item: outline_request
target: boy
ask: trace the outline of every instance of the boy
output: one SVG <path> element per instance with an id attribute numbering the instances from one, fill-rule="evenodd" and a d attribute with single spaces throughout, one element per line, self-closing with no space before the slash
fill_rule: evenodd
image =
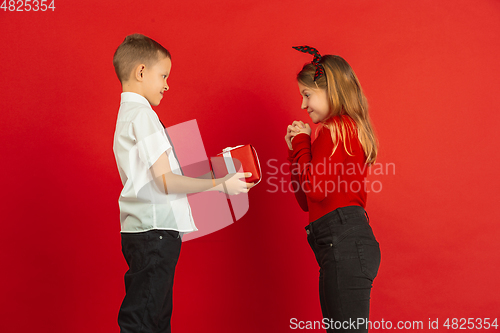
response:
<path id="1" fill-rule="evenodd" d="M 172 293 L 174 273 L 181 246 L 181 234 L 197 230 L 192 217 L 186 194 L 204 191 L 223 191 L 228 194 L 236 194 L 248 191 L 253 184 L 248 184 L 239 178 L 250 177 L 249 173 L 238 173 L 219 179 L 196 179 L 182 176 L 170 142 L 158 117 L 150 106 L 158 106 L 168 88 L 167 81 L 172 66 L 170 53 L 158 43 L 144 35 L 134 34 L 126 37 L 114 54 L 113 63 L 117 75 L 122 85 L 121 103 L 117 119 L 113 148 L 118 170 L 124 187 L 119 198 L 121 229 L 122 251 L 129 268 L 125 275 L 126 293 L 119 312 L 118 321 L 122 333 L 153 332 L 170 332 L 170 321 L 172 310 Z"/>

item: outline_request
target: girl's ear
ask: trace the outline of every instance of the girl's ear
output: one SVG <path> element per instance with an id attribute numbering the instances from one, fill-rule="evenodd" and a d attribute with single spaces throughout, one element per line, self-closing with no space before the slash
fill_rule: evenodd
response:
<path id="1" fill-rule="evenodd" d="M 140 64 L 135 68 L 133 74 L 134 72 L 134 79 L 140 82 L 144 81 L 143 80 L 145 68 L 145 66 L 144 64 Z"/>

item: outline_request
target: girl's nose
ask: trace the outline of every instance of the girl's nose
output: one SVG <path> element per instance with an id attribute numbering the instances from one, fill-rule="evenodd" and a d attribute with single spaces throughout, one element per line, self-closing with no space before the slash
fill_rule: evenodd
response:
<path id="1" fill-rule="evenodd" d="M 301 108 L 303 109 L 307 109 L 307 104 L 305 98 L 303 98 Z"/>

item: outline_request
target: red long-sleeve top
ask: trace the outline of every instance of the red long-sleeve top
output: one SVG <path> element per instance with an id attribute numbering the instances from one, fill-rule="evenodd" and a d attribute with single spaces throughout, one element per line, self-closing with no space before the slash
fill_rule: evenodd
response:
<path id="1" fill-rule="evenodd" d="M 288 159 L 291 163 L 290 168 L 291 177 L 296 199 L 302 209 L 309 212 L 309 222 L 313 222 L 324 215 L 340 207 L 355 205 L 365 208 L 367 192 L 366 177 L 368 166 L 365 162 L 365 155 L 357 135 L 356 124 L 350 117 L 343 115 L 343 122 L 354 131 L 347 130 L 346 141 L 347 152 L 341 137 L 336 137 L 339 142 L 334 154 L 330 157 L 334 146 L 330 132 L 326 127 L 320 129 L 317 137 L 311 145 L 311 136 L 304 133 L 296 135 L 291 142 L 293 150 L 289 150 Z"/>

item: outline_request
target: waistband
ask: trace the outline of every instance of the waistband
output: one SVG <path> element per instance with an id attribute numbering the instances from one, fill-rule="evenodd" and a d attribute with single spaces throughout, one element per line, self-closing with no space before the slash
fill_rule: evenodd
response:
<path id="1" fill-rule="evenodd" d="M 367 213 L 363 207 L 359 206 L 348 206 L 344 207 L 340 207 L 326 214 L 314 221 L 310 223 L 304 229 L 309 230 L 313 223 L 316 224 L 320 224 L 327 221 L 331 221 L 334 223 L 340 223 L 344 224 L 348 218 L 358 217 L 361 216 L 366 216 L 369 223 L 369 218 Z"/>

